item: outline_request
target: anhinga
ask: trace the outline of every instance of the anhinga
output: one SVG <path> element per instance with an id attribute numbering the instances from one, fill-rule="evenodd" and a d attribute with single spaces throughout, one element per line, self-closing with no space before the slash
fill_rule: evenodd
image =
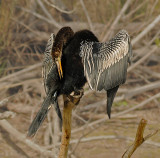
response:
<path id="1" fill-rule="evenodd" d="M 83 87 L 86 82 L 86 79 L 84 75 L 83 65 L 82 64 L 81 57 L 79 56 L 81 43 L 83 41 L 88 41 L 98 42 L 98 40 L 96 36 L 91 32 L 89 30 L 85 30 L 79 31 L 75 33 L 73 31 L 70 27 L 62 27 L 64 28 L 60 29 L 56 36 L 56 37 L 52 33 L 48 41 L 45 51 L 45 57 L 43 62 L 42 75 L 44 79 L 44 85 L 46 92 L 47 95 L 42 104 L 41 108 L 34 119 L 29 128 L 28 135 L 29 136 L 30 136 L 34 135 L 45 118 L 51 106 L 51 104 L 54 104 L 55 108 L 56 111 L 60 119 L 62 120 L 61 112 L 60 111 L 57 100 L 57 97 L 62 94 L 68 95 L 72 93 L 74 91 L 76 94 Z"/>
<path id="2" fill-rule="evenodd" d="M 47 95 L 44 101 L 40 110 L 37 114 L 29 128 L 28 136 L 34 135 L 45 118 L 49 109 L 51 104 L 54 104 L 57 113 L 60 119 L 62 119 L 60 110 L 58 105 L 57 98 L 59 95 L 64 94 L 68 95 L 72 92 L 78 92 L 84 85 L 88 81 L 90 88 L 99 91 L 105 89 L 107 93 L 107 113 L 110 118 L 111 108 L 116 93 L 120 85 L 125 82 L 126 78 L 128 63 L 130 63 L 131 57 L 131 48 L 130 39 L 128 34 L 125 30 L 121 30 L 115 37 L 108 42 L 103 43 L 99 43 L 97 38 L 92 32 L 88 30 L 84 30 L 74 33 L 70 27 L 62 27 L 57 34 L 55 38 L 52 33 L 46 47 L 45 54 L 45 58 L 43 64 L 43 71 L 44 83 Z"/>

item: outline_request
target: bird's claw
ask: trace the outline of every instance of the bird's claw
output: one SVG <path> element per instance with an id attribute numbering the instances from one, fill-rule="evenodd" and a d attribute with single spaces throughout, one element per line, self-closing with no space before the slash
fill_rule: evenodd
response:
<path id="1" fill-rule="evenodd" d="M 81 90 L 74 91 L 69 95 L 68 96 L 69 100 L 74 104 L 77 105 L 82 97 L 84 93 L 84 90 L 83 89 L 79 89 Z"/>

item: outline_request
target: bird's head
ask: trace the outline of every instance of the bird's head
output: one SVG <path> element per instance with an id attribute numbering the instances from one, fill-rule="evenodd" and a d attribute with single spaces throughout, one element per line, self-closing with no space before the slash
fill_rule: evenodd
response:
<path id="1" fill-rule="evenodd" d="M 60 29 L 55 38 L 55 39 L 52 50 L 52 56 L 53 62 L 55 62 L 57 66 L 58 71 L 60 79 L 63 78 L 62 64 L 61 63 L 62 53 L 64 46 L 66 46 L 73 36 L 74 34 L 73 30 L 69 27 L 64 27 Z"/>

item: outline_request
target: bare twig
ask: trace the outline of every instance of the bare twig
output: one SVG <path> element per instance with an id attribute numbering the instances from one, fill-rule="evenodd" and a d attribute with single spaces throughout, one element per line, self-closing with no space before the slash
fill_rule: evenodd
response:
<path id="1" fill-rule="evenodd" d="M 64 10 L 55 5 L 50 3 L 48 0 L 44 0 L 48 5 L 58 10 L 59 12 L 69 14 L 73 13 L 75 11 L 75 7 L 73 10 L 69 11 Z"/>
<path id="2" fill-rule="evenodd" d="M 28 30 L 36 35 L 40 36 L 41 34 L 37 31 L 33 30 L 32 28 L 25 24 L 21 21 L 18 20 L 14 18 L 11 18 L 12 20 L 26 28 Z"/>
<path id="3" fill-rule="evenodd" d="M 79 139 L 75 139 L 70 141 L 70 144 L 74 144 L 78 142 L 78 141 L 81 143 L 90 142 L 91 141 L 95 141 L 107 139 L 123 139 L 131 141 L 134 141 L 134 138 L 130 137 L 115 135 L 102 135 L 100 136 L 94 136 L 85 138 L 81 138 L 80 141 Z M 155 142 L 151 141 L 146 141 L 145 144 L 153 145 L 157 147 L 160 147 L 160 143 Z M 155 133 L 156 132 L 157 134 L 158 130 L 157 130 L 152 133 Z"/>
<path id="4" fill-rule="evenodd" d="M 6 98 L 0 101 L 0 107 L 7 103 L 8 102 L 8 98 Z"/>
<path id="5" fill-rule="evenodd" d="M 12 88 L 18 86 L 23 85 L 27 83 L 31 83 L 42 79 L 39 79 L 35 78 L 37 79 L 31 79 L 23 81 L 16 83 L 11 84 L 7 84 L 4 86 L 0 87 L 0 90 L 5 89 Z"/>
<path id="6" fill-rule="evenodd" d="M 129 91 L 124 90 L 123 94 L 120 96 L 115 97 L 114 102 L 118 102 L 123 100 L 125 99 L 129 99 L 137 95 L 144 93 L 144 92 L 158 88 L 160 88 L 160 81 L 158 81 L 156 82 L 150 83 L 146 85 L 138 87 L 135 88 Z M 100 101 L 90 104 L 89 104 L 82 108 L 83 111 L 88 110 L 92 109 L 90 108 L 96 108 L 94 107 L 106 105 L 106 99 Z M 157 72 L 156 74 L 158 75 Z"/>
<path id="7" fill-rule="evenodd" d="M 89 104 L 82 108 L 82 110 L 85 110 L 83 111 L 88 110 L 92 108 L 96 108 L 98 106 L 106 105 L 106 99 L 100 101 L 90 104 Z M 126 98 L 123 98 L 126 96 L 124 95 L 120 96 L 119 96 L 114 99 L 114 102 L 117 102 L 122 100 Z"/>
<path id="8" fill-rule="evenodd" d="M 108 38 L 112 36 L 116 25 L 117 25 L 119 21 L 129 6 L 131 4 L 132 0 L 127 0 L 120 12 L 110 27 L 110 28 L 107 33 L 104 37 L 102 41 L 106 41 Z"/>
<path id="9" fill-rule="evenodd" d="M 160 15 L 159 15 L 154 19 L 155 20 L 151 22 L 141 33 L 132 40 L 132 45 L 134 45 L 147 34 L 150 30 L 154 28 L 156 24 L 158 24 L 160 21 Z"/>
<path id="10" fill-rule="evenodd" d="M 91 129 L 86 132 L 83 133 L 82 131 L 82 135 L 78 138 L 80 139 L 75 140 L 78 142 L 75 142 L 75 145 L 72 150 L 69 154 L 70 156 L 74 154 L 76 149 L 77 149 L 78 146 L 82 139 L 94 130 L 97 128 L 93 128 L 95 129 Z"/>
<path id="11" fill-rule="evenodd" d="M 133 146 L 132 144 L 123 155 L 122 158 L 130 158 L 133 153 L 144 141 L 143 134 L 144 134 L 144 130 L 146 126 L 147 122 L 146 120 L 142 119 L 139 124 L 138 129 L 137 127 L 137 132 L 134 143 L 133 142 Z"/>
<path id="12" fill-rule="evenodd" d="M 7 145 L 9 145 L 15 152 L 16 150 L 16 152 L 19 156 L 17 157 L 24 158 L 32 158 L 27 154 L 29 153 L 27 153 L 22 149 L 22 145 L 21 148 L 17 143 L 17 141 L 16 143 L 13 139 L 12 141 L 12 136 L 10 136 L 10 135 L 1 125 L 0 127 L 0 131 L 2 138 L 6 141 Z"/>
<path id="13" fill-rule="evenodd" d="M 137 130 L 136 136 L 134 142 L 127 150 L 123 155 L 122 158 L 130 158 L 131 156 L 138 147 L 145 141 L 157 133 L 159 130 L 157 130 L 150 134 L 145 137 L 143 136 L 145 127 L 146 127 L 147 121 L 148 120 L 142 119 L 140 122 L 138 127 Z"/>
<path id="14" fill-rule="evenodd" d="M 37 0 L 37 2 L 42 9 L 45 14 L 50 20 L 54 20 L 50 13 L 49 12 L 46 8 L 42 1 L 41 0 Z"/>
<path id="15" fill-rule="evenodd" d="M 29 147 L 36 151 L 37 151 L 42 154 L 46 156 L 52 156 L 53 158 L 53 153 L 51 151 L 47 151 L 45 148 L 38 145 L 32 142 L 31 140 L 25 138 L 27 137 L 21 133 L 14 128 L 7 120 L 0 120 L 0 126 L 1 126 L 10 134 L 15 138 L 20 141 L 24 143 Z"/>
<path id="16" fill-rule="evenodd" d="M 143 62 L 151 55 L 159 48 L 156 46 L 144 56 L 131 66 L 128 68 L 128 72 L 132 70 L 137 66 L 141 64 Z"/>
<path id="17" fill-rule="evenodd" d="M 127 91 L 124 95 L 124 98 L 128 99 L 136 95 L 138 95 L 150 90 L 157 89 L 155 88 L 160 88 L 160 81 L 156 81 L 158 82 L 154 82 L 140 87 L 135 88 L 129 92 L 127 94 Z"/>
<path id="18" fill-rule="evenodd" d="M 143 66 L 139 66 L 139 69 L 145 73 L 146 73 L 153 77 L 160 78 L 160 73 L 153 71 L 149 69 L 148 68 L 148 67 Z"/>
<path id="19" fill-rule="evenodd" d="M 160 0 L 155 0 L 155 1 L 152 7 L 150 13 L 150 17 L 153 13 L 153 11 L 154 11 L 156 6 L 159 1 Z"/>
<path id="20" fill-rule="evenodd" d="M 25 8 L 19 8 L 26 12 L 31 14 L 40 19 L 47 22 L 48 23 L 53 25 L 57 28 L 59 29 L 63 26 L 57 22 L 53 19 L 51 20 L 37 13 Z"/>
<path id="21" fill-rule="evenodd" d="M 155 99 L 160 97 L 160 93 L 157 94 L 151 97 L 146 100 L 145 100 L 139 104 L 126 110 L 120 112 L 112 115 L 112 118 L 115 118 L 119 116 L 123 115 L 139 108 L 142 107 L 151 101 Z M 72 130 L 72 133 L 81 132 L 79 131 L 84 130 L 84 127 L 88 127 L 92 126 L 93 127 L 95 125 L 100 124 L 108 120 L 108 119 L 107 115 L 106 118 L 104 118 L 94 121 L 89 124 L 89 126 L 83 125 L 85 126 L 82 126 L 79 128 Z"/>
<path id="22" fill-rule="evenodd" d="M 6 111 L 2 113 L 0 113 L 0 120 L 5 119 L 11 118 L 15 117 L 15 113 L 10 111 Z"/>
<path id="23" fill-rule="evenodd" d="M 88 21 L 89 26 L 92 32 L 93 31 L 94 31 L 93 25 L 87 10 L 86 8 L 83 0 L 80 0 L 80 2 L 82 6 L 83 9 Z"/>
<path id="24" fill-rule="evenodd" d="M 128 14 L 123 17 L 122 16 L 123 21 L 128 19 L 129 18 L 138 10 L 146 4 L 146 1 L 143 1 L 141 4 L 137 5 L 137 7 L 133 10 L 128 13 Z"/>
<path id="25" fill-rule="evenodd" d="M 43 63 L 39 63 L 32 65 L 26 68 L 19 71 L 13 73 L 1 78 L 0 81 L 1 82 L 9 79 L 14 77 L 18 77 L 18 76 L 26 73 L 27 72 L 37 68 L 43 65 L 41 64 Z"/>

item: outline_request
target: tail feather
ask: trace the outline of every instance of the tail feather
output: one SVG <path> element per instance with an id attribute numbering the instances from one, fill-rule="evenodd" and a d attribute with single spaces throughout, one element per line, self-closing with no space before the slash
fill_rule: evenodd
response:
<path id="1" fill-rule="evenodd" d="M 107 90 L 107 112 L 109 119 L 111 116 L 111 109 L 113 101 L 115 97 L 117 91 L 119 87 L 120 86 L 117 86 L 109 90 Z"/>
<path id="2" fill-rule="evenodd" d="M 53 103 L 57 114 L 60 119 L 60 126 L 62 126 L 62 117 L 61 112 L 59 108 L 57 97 L 57 93 L 56 91 L 52 97 L 51 93 L 48 94 L 43 103 L 41 108 L 35 117 L 30 126 L 28 132 L 27 136 L 29 136 L 29 137 L 34 135 L 36 133 L 40 126 L 43 122 L 46 117 L 48 112 L 50 108 L 51 103 Z"/>
<path id="3" fill-rule="evenodd" d="M 60 109 L 58 104 L 58 100 L 56 99 L 54 102 L 54 104 L 55 110 L 60 120 L 60 127 L 62 130 L 62 117 Z"/>
<path id="4" fill-rule="evenodd" d="M 27 136 L 29 136 L 29 137 L 34 135 L 37 131 L 42 123 L 46 117 L 47 114 L 49 110 L 45 109 L 43 109 L 41 108 L 39 112 L 37 114 L 30 126 L 28 132 Z"/>
<path id="5" fill-rule="evenodd" d="M 29 137 L 34 135 L 36 133 L 40 126 L 43 122 L 46 117 L 47 114 L 49 110 L 49 107 L 51 103 L 51 94 L 48 94 L 43 103 L 41 108 L 35 117 L 30 126 L 28 130 L 28 132 L 27 136 L 29 136 Z"/>

